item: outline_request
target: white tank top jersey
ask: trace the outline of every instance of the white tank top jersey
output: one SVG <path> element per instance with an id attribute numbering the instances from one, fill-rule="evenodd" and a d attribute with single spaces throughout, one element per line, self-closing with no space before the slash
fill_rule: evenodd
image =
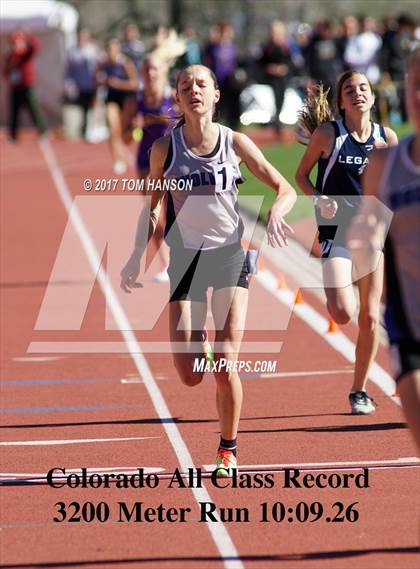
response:
<path id="1" fill-rule="evenodd" d="M 390 151 L 378 197 L 383 202 L 393 211 L 393 217 L 385 247 L 386 255 L 387 299 L 386 322 L 391 342 L 399 342 L 408 339 L 420 341 L 420 167 L 415 165 L 410 158 L 408 150 L 413 137 L 409 137 L 400 142 L 398 146 L 392 147 Z"/>
<path id="2" fill-rule="evenodd" d="M 237 185 L 242 179 L 237 158 L 233 149 L 233 134 L 231 129 L 221 125 L 217 125 L 219 129 L 219 140 L 215 152 L 205 156 L 197 156 L 186 146 L 182 126 L 176 128 L 171 132 L 172 160 L 164 175 L 166 179 L 183 179 L 193 184 L 191 190 L 178 190 L 170 191 L 168 197 L 167 228 L 175 223 L 180 233 L 184 248 L 208 250 L 231 245 L 240 241 L 243 228 L 239 214 L 237 200 L 238 192 Z M 167 237 L 168 245 L 175 245 L 171 238 L 173 226 Z"/>

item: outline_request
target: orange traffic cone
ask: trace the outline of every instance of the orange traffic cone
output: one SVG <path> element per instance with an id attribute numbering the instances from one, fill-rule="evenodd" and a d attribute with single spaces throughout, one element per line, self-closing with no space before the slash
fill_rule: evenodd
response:
<path id="1" fill-rule="evenodd" d="M 287 284 L 283 273 L 279 273 L 277 281 L 277 288 L 280 289 L 287 289 Z"/>
<path id="2" fill-rule="evenodd" d="M 328 332 L 329 333 L 335 333 L 339 331 L 339 328 L 336 322 L 331 318 L 329 319 Z"/>
<path id="3" fill-rule="evenodd" d="M 295 304 L 301 304 L 303 303 L 303 299 L 302 294 L 300 290 L 301 289 L 298 289 L 295 298 Z"/>

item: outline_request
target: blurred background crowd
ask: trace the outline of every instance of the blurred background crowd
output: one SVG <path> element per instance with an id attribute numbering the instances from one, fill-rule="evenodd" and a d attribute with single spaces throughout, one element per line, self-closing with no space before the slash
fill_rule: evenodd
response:
<path id="1" fill-rule="evenodd" d="M 321 82 L 330 89 L 329 96 L 332 102 L 337 77 L 344 70 L 355 68 L 365 73 L 376 90 L 377 98 L 376 107 L 377 119 L 386 124 L 400 124 L 407 118 L 404 100 L 404 68 L 407 55 L 420 38 L 419 2 L 402 2 L 406 11 L 373 17 L 369 14 L 335 15 L 346 2 L 320 2 L 308 0 L 314 16 L 315 3 L 323 7 L 316 13 L 323 14 L 328 3 L 330 15 L 309 21 L 282 18 L 287 1 L 271 2 L 270 7 L 278 7 L 276 19 L 263 19 L 259 13 L 257 34 L 249 18 L 260 8 L 245 1 L 234 6 L 243 8 L 243 13 L 233 12 L 228 19 L 222 2 L 211 2 L 219 9 L 214 12 L 215 19 L 206 25 L 187 20 L 193 2 L 174 0 L 166 2 L 166 15 L 144 16 L 145 11 L 156 11 L 161 3 L 131 0 L 70 2 L 65 16 L 56 17 L 54 22 L 46 15 L 46 29 L 42 28 L 35 6 L 57 5 L 53 0 L 32 0 L 26 19 L 24 11 L 18 14 L 16 6 L 23 8 L 29 2 L 15 2 L 9 11 L 3 8 L 11 2 L 3 0 L 1 35 L 2 73 L 8 79 L 0 94 L 8 102 L 0 118 L 3 125 L 8 124 L 11 140 L 16 139 L 20 110 L 26 106 L 41 135 L 48 125 L 58 126 L 61 122 L 70 136 L 82 136 L 91 141 L 105 138 L 107 130 L 105 116 L 101 111 L 111 88 L 104 79 L 111 65 L 117 81 L 130 81 L 130 89 L 125 85 L 124 104 L 135 99 L 137 90 L 143 88 L 142 64 L 149 53 L 167 64 L 169 86 L 174 86 L 179 69 L 189 64 L 204 63 L 215 72 L 222 94 L 218 110 L 220 119 L 232 128 L 255 123 L 270 125 L 278 132 L 296 122 L 298 110 L 307 87 L 314 82 Z M 98 8 L 114 10 L 116 5 L 120 7 L 118 19 L 99 17 Z M 77 133 L 73 130 L 75 108 L 78 112 Z M 48 29 L 56 31 L 56 41 L 48 33 Z M 98 21 L 103 22 L 102 29 L 98 29 Z M 131 63 L 120 65 L 124 60 Z"/>

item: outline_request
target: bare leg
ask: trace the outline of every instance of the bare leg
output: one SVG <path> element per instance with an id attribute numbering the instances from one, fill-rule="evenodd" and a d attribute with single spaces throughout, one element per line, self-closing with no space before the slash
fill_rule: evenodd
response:
<path id="1" fill-rule="evenodd" d="M 420 370 L 417 370 L 404 374 L 398 382 L 398 388 L 404 411 L 406 418 L 412 434 L 414 437 L 419 452 L 420 454 L 420 374 Z"/>
<path id="2" fill-rule="evenodd" d="M 114 163 L 118 161 L 124 162 L 124 157 L 122 135 L 121 114 L 119 106 L 115 102 L 111 102 L 106 105 L 106 115 L 110 130 L 110 139 L 111 151 Z"/>
<path id="3" fill-rule="evenodd" d="M 355 371 L 353 387 L 353 391 L 364 391 L 366 386 L 370 366 L 376 355 L 379 343 L 379 313 L 383 282 L 383 257 L 382 257 L 376 270 L 362 278 L 357 282 L 360 296 L 359 331 L 356 348 L 356 354 Z"/>
<path id="4" fill-rule="evenodd" d="M 170 335 L 173 348 L 173 361 L 182 382 L 186 385 L 192 387 L 199 384 L 202 380 L 204 372 L 194 372 L 193 366 L 195 358 L 201 358 L 205 357 L 202 347 L 202 332 L 204 328 L 207 314 L 207 302 L 194 302 L 187 300 L 170 302 Z"/>
<path id="5" fill-rule="evenodd" d="M 166 208 L 162 206 L 161 210 L 157 225 L 153 234 L 152 241 L 160 258 L 165 271 L 169 264 L 169 254 L 168 249 L 165 245 L 164 240 L 164 230 L 166 215 L 165 217 Z M 145 188 L 147 188 L 147 180 L 149 173 L 149 169 L 138 169 L 138 180 L 144 180 Z M 143 192 L 145 196 L 148 195 L 147 192 Z"/>
<path id="6" fill-rule="evenodd" d="M 248 295 L 248 291 L 240 287 L 230 287 L 214 291 L 212 298 L 212 309 L 216 330 L 215 361 L 225 358 L 228 365 L 237 361 L 245 323 Z M 232 440 L 236 438 L 238 429 L 243 396 L 241 382 L 238 372 L 226 367 L 226 370 L 220 370 L 215 373 L 216 381 L 216 401 L 219 417 L 221 436 L 225 439 Z"/>
<path id="7" fill-rule="evenodd" d="M 353 289 L 352 280 L 352 262 L 348 259 L 341 257 L 334 257 L 330 259 L 326 259 L 323 263 L 323 276 L 324 288 L 327 299 L 327 309 L 332 318 L 339 324 L 345 324 L 349 322 L 356 309 L 356 301 Z"/>
<path id="8" fill-rule="evenodd" d="M 122 139 L 125 144 L 129 144 L 132 140 L 132 123 L 133 119 L 136 115 L 137 110 L 136 107 L 137 103 L 136 98 L 136 94 L 134 93 L 126 97 L 121 112 Z"/>

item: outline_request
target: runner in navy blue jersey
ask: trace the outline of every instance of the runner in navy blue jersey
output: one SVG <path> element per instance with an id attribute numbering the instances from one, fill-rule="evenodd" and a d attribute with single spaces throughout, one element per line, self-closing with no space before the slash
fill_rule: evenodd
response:
<path id="1" fill-rule="evenodd" d="M 357 303 L 352 284 L 352 258 L 347 246 L 346 235 L 352 219 L 358 208 L 362 174 L 368 163 L 368 156 L 374 147 L 397 144 L 397 136 L 391 129 L 372 122 L 370 115 L 375 99 L 372 87 L 364 74 L 353 70 L 345 73 L 339 78 L 336 90 L 338 118 L 334 120 L 327 101 L 327 94 L 321 87 L 309 94 L 301 118 L 301 125 L 310 137 L 307 149 L 297 170 L 296 181 L 305 194 L 313 196 L 314 200 L 323 260 L 323 277 L 328 310 L 332 318 L 341 325 L 349 322 L 355 312 Z M 376 271 L 357 280 L 360 302 L 358 321 L 359 329 L 356 352 L 354 380 L 349 397 L 352 413 L 359 414 L 368 414 L 375 411 L 375 404 L 365 391 L 370 366 L 376 354 L 379 340 L 379 318 L 380 302 L 383 286 L 383 260 L 381 259 Z M 310 174 L 317 163 L 318 173 L 315 187 L 311 182 Z"/>

